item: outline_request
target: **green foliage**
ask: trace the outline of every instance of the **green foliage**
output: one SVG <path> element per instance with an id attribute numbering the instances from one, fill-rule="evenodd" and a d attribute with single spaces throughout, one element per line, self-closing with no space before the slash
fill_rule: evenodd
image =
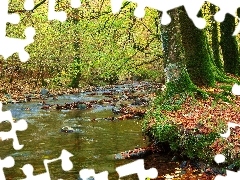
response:
<path id="1" fill-rule="evenodd" d="M 196 87 L 192 82 L 189 77 L 187 72 L 186 69 L 182 69 L 181 73 L 179 77 L 179 78 L 174 81 L 170 82 L 167 83 L 167 90 L 166 95 L 167 97 L 171 97 L 175 95 L 176 94 L 183 93 L 183 92 L 185 93 L 194 91 L 196 88 Z"/>
<path id="2" fill-rule="evenodd" d="M 210 162 L 212 161 L 212 157 L 214 156 L 213 152 L 210 147 L 215 140 L 219 137 L 219 134 L 215 132 L 212 132 L 208 134 L 197 134 L 193 133 L 181 134 L 181 139 L 179 147 L 181 150 L 182 155 L 186 155 L 188 157 L 192 159 L 196 158 Z"/>
<path id="3" fill-rule="evenodd" d="M 223 86 L 218 87 L 224 91 L 217 93 L 211 93 L 211 96 L 214 97 L 214 98 L 216 102 L 221 99 L 222 100 L 229 103 L 232 103 L 232 98 L 236 97 L 232 94 L 232 86 L 228 85 L 221 85 Z"/>
<path id="4" fill-rule="evenodd" d="M 180 125 L 176 124 L 168 119 L 161 111 L 162 109 L 161 105 L 157 105 L 157 106 L 149 111 L 146 117 L 143 122 L 143 132 L 154 139 L 156 141 L 163 144 L 168 144 L 173 152 L 178 152 L 182 156 L 186 156 L 191 159 L 198 158 L 211 162 L 214 155 L 210 147 L 215 140 L 219 137 L 219 132 L 213 132 L 206 134 L 196 133 L 197 129 L 194 131 L 183 130 Z M 154 123 L 150 128 L 149 124 L 154 118 Z"/>
<path id="5" fill-rule="evenodd" d="M 178 149 L 179 144 L 178 135 L 177 127 L 175 125 L 167 124 L 159 125 L 161 124 L 156 124 L 153 128 L 152 135 L 160 142 L 166 142 L 168 143 L 170 147 L 173 151 Z"/>
<path id="6" fill-rule="evenodd" d="M 208 94 L 193 84 L 189 77 L 187 71 L 186 73 L 186 69 L 183 68 L 179 77 L 179 78 L 173 81 L 171 81 L 166 84 L 167 86 L 166 92 L 157 96 L 157 98 L 155 100 L 154 104 L 157 105 L 163 110 L 171 111 L 180 109 L 182 104 L 184 103 L 187 98 L 187 97 L 192 96 L 190 97 L 197 98 L 199 97 L 203 98 L 207 98 L 208 96 Z"/>
<path id="7" fill-rule="evenodd" d="M 162 75 L 160 74 L 159 70 L 150 69 L 141 68 L 137 69 L 138 70 L 132 72 L 132 76 L 133 76 L 135 80 L 139 81 L 148 79 L 155 80 L 159 79 Z"/>
<path id="8" fill-rule="evenodd" d="M 75 79 L 84 83 L 92 84 L 101 83 L 114 83 L 125 74 L 131 73 L 133 77 L 135 76 L 141 79 L 148 78 L 156 79 L 158 73 L 152 73 L 151 69 L 156 72 L 161 70 L 161 59 L 157 57 L 162 54 L 160 47 L 161 43 L 158 38 L 159 28 L 155 26 L 159 24 L 157 12 L 153 10 L 147 9 L 145 19 L 138 19 L 133 15 L 133 11 L 136 6 L 134 3 L 124 3 L 121 12 L 116 15 L 111 14 L 110 1 L 98 2 L 84 1 L 79 11 L 75 11 L 70 6 L 68 0 L 59 1 L 56 7 L 56 11 L 65 10 L 68 14 L 68 20 L 62 23 L 57 21 L 48 21 L 47 12 L 47 3 L 45 3 L 32 12 L 26 13 L 21 13 L 21 23 L 17 25 L 9 24 L 7 28 L 7 35 L 11 37 L 20 37 L 24 38 L 24 29 L 28 26 L 33 26 L 37 32 L 34 43 L 25 49 L 30 53 L 31 59 L 26 63 L 20 65 L 26 74 L 22 75 L 28 79 L 35 77 L 40 81 L 40 79 L 49 79 L 51 86 L 59 82 L 64 86 L 71 85 Z M 23 4 L 15 0 L 11 2 L 11 10 L 22 9 Z M 13 56 L 15 60 L 8 66 L 14 66 L 16 63 L 17 56 Z M 82 62 L 76 62 L 76 55 L 80 58 Z M 73 46 L 79 41 L 79 47 Z M 76 77 L 80 75 L 80 80 Z M 65 72 L 64 76 L 61 72 Z"/>
<path id="9" fill-rule="evenodd" d="M 171 149 L 173 150 L 177 150 L 178 148 L 179 140 L 178 136 L 179 132 L 178 131 L 177 126 L 168 121 L 168 120 L 161 112 L 161 108 L 160 110 L 159 106 L 153 111 L 149 111 L 147 115 L 148 117 L 146 120 L 145 118 L 142 124 L 142 131 L 151 137 L 153 137 L 156 141 L 164 143 L 168 143 Z M 149 129 L 149 123 L 148 118 L 152 118 L 153 117 L 155 118 L 155 122 L 153 126 Z"/>
<path id="10" fill-rule="evenodd" d="M 186 63 L 188 72 L 190 77 L 194 84 L 199 85 L 214 86 L 215 82 L 214 70 L 214 64 L 212 60 L 213 58 L 209 45 L 207 41 L 207 36 L 205 30 L 200 30 L 196 28 L 192 21 L 189 18 L 185 10 L 181 10 L 183 11 L 180 11 L 180 19 L 182 36 L 182 40 L 185 51 Z M 201 10 L 200 12 L 200 16 L 202 16 Z M 188 43 L 191 42 L 191 44 Z"/>

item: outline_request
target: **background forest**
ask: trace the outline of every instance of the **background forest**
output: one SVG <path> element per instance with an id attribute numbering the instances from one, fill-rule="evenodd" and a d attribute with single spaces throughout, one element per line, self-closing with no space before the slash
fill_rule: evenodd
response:
<path id="1" fill-rule="evenodd" d="M 20 63 L 17 54 L 11 57 L 6 61 L 1 60 L 1 80 L 6 83 L 23 80 L 35 86 L 48 86 L 49 88 L 60 86 L 77 87 L 83 85 L 89 84 L 93 85 L 105 83 L 113 83 L 130 78 L 137 80 L 149 79 L 160 81 L 164 81 L 164 60 L 162 34 L 168 26 L 164 26 L 161 32 L 161 14 L 152 9 L 146 9 L 146 16 L 141 19 L 134 17 L 133 12 L 136 7 L 134 3 L 125 2 L 120 13 L 114 15 L 111 11 L 110 2 L 106 1 L 83 1 L 81 8 L 73 10 L 67 0 L 57 1 L 56 11 L 65 10 L 68 14 L 68 18 L 66 22 L 48 21 L 47 16 L 47 9 L 48 5 L 42 1 L 36 1 L 36 9 L 30 12 L 22 10 L 23 2 L 11 1 L 9 12 L 19 12 L 21 16 L 21 23 L 14 25 L 9 24 L 7 30 L 7 35 L 11 37 L 23 37 L 24 29 L 28 26 L 33 26 L 36 30 L 35 42 L 25 49 L 31 54 L 31 59 L 25 63 Z M 207 26 L 202 32 L 203 36 L 199 45 L 204 45 L 208 50 L 213 63 L 220 71 L 224 69 L 228 73 L 237 74 L 239 70 L 238 45 L 238 37 L 231 36 L 238 21 L 228 14 L 224 23 L 218 23 L 213 19 L 213 15 L 219 10 L 214 6 L 206 3 L 203 9 L 203 16 L 208 21 Z M 187 52 L 187 45 L 195 44 L 191 40 L 191 34 L 194 35 L 195 26 L 189 26 L 187 30 L 182 22 L 182 28 L 183 46 Z M 207 75 L 211 72 L 210 67 L 206 66 L 205 70 L 200 70 L 204 74 L 209 69 Z M 186 21 L 186 25 L 192 22 L 186 17 L 181 18 Z M 188 63 L 188 70 L 191 76 L 190 63 Z M 202 84 L 211 84 L 214 82 L 205 82 Z M 193 69 L 197 64 L 192 63 Z M 214 80 L 211 77 L 209 81 Z"/>
<path id="2" fill-rule="evenodd" d="M 68 14 L 68 18 L 66 22 L 48 21 L 47 16 L 47 4 L 45 3 L 32 12 L 26 12 L 20 13 L 21 17 L 21 23 L 17 25 L 9 25 L 7 30 L 8 36 L 15 37 L 23 37 L 24 29 L 28 26 L 33 26 L 37 32 L 34 43 L 25 49 L 31 54 L 31 59 L 25 63 L 20 63 L 16 54 L 6 61 L 1 60 L 1 78 L 11 82 L 22 80 L 27 80 L 29 85 L 35 83 L 39 86 L 67 86 L 78 87 L 80 81 L 81 85 L 91 84 L 94 85 L 104 83 L 115 83 L 119 80 L 124 80 L 129 77 L 133 77 L 136 79 L 158 79 L 162 77 L 161 59 L 162 55 L 159 26 L 159 19 L 156 11 L 148 10 L 145 19 L 138 19 L 133 15 L 134 3 L 126 3 L 123 8 L 122 12 L 116 15 L 112 14 L 108 1 L 88 1 L 82 2 L 82 7 L 76 10 L 72 9 L 67 1 L 59 1 L 56 6 L 56 11 L 65 10 Z M 10 4 L 10 11 L 16 11 L 22 8 L 24 4 L 16 1 Z"/>

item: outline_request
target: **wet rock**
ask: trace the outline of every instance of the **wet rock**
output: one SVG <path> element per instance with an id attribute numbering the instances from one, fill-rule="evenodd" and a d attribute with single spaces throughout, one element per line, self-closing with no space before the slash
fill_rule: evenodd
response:
<path id="1" fill-rule="evenodd" d="M 125 94 L 124 94 L 119 98 L 122 100 L 128 100 L 128 96 Z"/>
<path id="2" fill-rule="evenodd" d="M 180 168 L 183 169 L 187 168 L 188 164 L 188 162 L 187 161 L 183 161 L 180 165 Z"/>
<path id="3" fill-rule="evenodd" d="M 87 109 L 87 105 L 83 103 L 79 103 L 78 105 L 77 103 L 77 108 L 81 110 L 83 110 Z"/>
<path id="4" fill-rule="evenodd" d="M 123 154 L 117 153 L 119 154 L 115 154 L 114 159 L 123 159 L 125 158 L 121 155 Z"/>
<path id="5" fill-rule="evenodd" d="M 42 88 L 40 92 L 41 95 L 45 96 L 49 95 L 49 90 L 48 90 L 44 88 Z"/>
<path id="6" fill-rule="evenodd" d="M 9 94 L 5 94 L 5 96 L 7 99 L 11 99 L 11 95 Z"/>
<path id="7" fill-rule="evenodd" d="M 65 126 L 61 128 L 61 132 L 70 133 L 74 132 L 74 129 L 73 128 L 68 126 Z"/>
<path id="8" fill-rule="evenodd" d="M 114 107 L 113 106 L 112 111 L 114 114 L 118 114 L 122 112 L 121 111 L 120 108 Z"/>
<path id="9" fill-rule="evenodd" d="M 114 159 L 136 159 L 143 158 L 153 153 L 152 149 L 150 148 L 136 148 L 133 150 L 131 150 L 123 152 L 116 154 L 115 153 Z"/>
<path id="10" fill-rule="evenodd" d="M 134 105 L 139 106 L 143 104 L 143 103 L 140 98 L 136 98 L 138 99 L 135 99 L 133 103 L 130 105 Z"/>
<path id="11" fill-rule="evenodd" d="M 32 99 L 32 97 L 31 99 L 32 95 L 25 95 L 25 100 L 26 102 L 30 102 Z"/>

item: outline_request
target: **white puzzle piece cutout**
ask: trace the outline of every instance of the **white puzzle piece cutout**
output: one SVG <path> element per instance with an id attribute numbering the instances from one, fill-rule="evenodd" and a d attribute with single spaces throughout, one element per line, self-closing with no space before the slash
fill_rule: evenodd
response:
<path id="1" fill-rule="evenodd" d="M 3 168 L 10 168 L 14 166 L 15 162 L 13 158 L 14 157 L 9 156 L 5 158 L 3 159 L 4 160 L 0 159 L 0 178 L 1 180 L 5 180 L 6 178 L 4 173 Z"/>
<path id="2" fill-rule="evenodd" d="M 15 150 L 19 150 L 23 148 L 23 145 L 20 145 L 19 142 L 16 132 L 17 131 L 22 131 L 26 130 L 28 126 L 26 121 L 23 119 L 20 120 L 16 122 L 13 121 L 13 119 L 11 111 L 2 111 L 2 102 L 0 102 L 0 123 L 6 121 L 6 120 L 10 122 L 11 126 L 12 127 L 10 131 L 6 132 L 0 132 L 0 138 L 3 140 L 9 139 L 13 139 L 13 147 Z"/>
<path id="3" fill-rule="evenodd" d="M 22 62 L 26 62 L 30 57 L 30 55 L 25 51 L 25 47 L 30 44 L 34 42 L 35 30 L 33 27 L 28 27 L 26 28 L 24 34 L 25 32 L 26 39 L 11 38 L 6 36 L 6 24 L 9 22 L 13 24 L 18 24 L 20 20 L 20 16 L 19 15 L 15 13 L 11 14 L 8 14 L 8 5 L 9 1 L 7 0 L 1 0 L 0 3 L 0 43 L 0 55 L 2 55 L 3 56 L 5 60 L 9 57 L 15 53 L 18 53 L 19 57 Z"/>
<path id="4" fill-rule="evenodd" d="M 158 172 L 156 168 L 151 168 L 147 170 L 144 167 L 144 160 L 142 159 L 138 159 L 140 160 L 137 160 L 128 164 L 124 165 L 121 166 L 116 168 L 117 173 L 118 171 L 119 177 L 129 176 L 127 175 L 137 174 L 139 180 L 145 180 L 147 178 L 153 178 L 151 179 L 157 178 L 158 174 Z"/>
<path id="5" fill-rule="evenodd" d="M 134 15 L 139 18 L 143 18 L 145 14 L 145 9 L 146 7 L 153 8 L 162 12 L 161 23 L 161 24 L 166 25 L 167 25 L 171 22 L 171 18 L 167 12 L 167 11 L 180 7 L 180 6 L 184 6 L 189 17 L 197 28 L 201 29 L 205 28 L 206 24 L 206 20 L 202 18 L 197 16 L 202 6 L 205 2 L 205 0 L 194 0 L 194 4 L 192 0 L 167 0 L 169 1 L 163 0 L 127 0 L 129 1 L 137 4 L 137 6 L 134 12 Z M 215 20 L 221 23 L 224 19 L 226 14 L 228 13 L 235 17 L 236 19 L 240 20 L 236 15 L 236 10 L 237 12 L 238 7 L 240 7 L 240 1 L 238 0 L 229 0 L 228 2 L 219 0 L 209 0 L 207 1 L 219 7 L 221 9 L 214 16 Z M 111 0 L 111 2 L 112 12 L 115 14 L 119 12 L 121 8 L 122 4 L 124 0 Z M 237 35 L 239 33 L 240 29 L 240 22 L 234 31 L 233 35 Z"/>
<path id="6" fill-rule="evenodd" d="M 46 172 L 41 174 L 35 175 L 33 175 L 34 168 L 33 167 L 31 164 L 26 164 L 21 168 L 23 172 L 26 176 L 26 178 L 22 180 L 51 180 L 50 176 L 49 167 L 48 169 L 48 164 L 56 161 L 61 160 L 61 166 L 64 171 L 68 171 L 72 169 L 73 167 L 73 165 L 70 159 L 73 155 L 66 150 L 63 149 L 61 155 L 57 158 L 50 160 L 43 160 Z"/>

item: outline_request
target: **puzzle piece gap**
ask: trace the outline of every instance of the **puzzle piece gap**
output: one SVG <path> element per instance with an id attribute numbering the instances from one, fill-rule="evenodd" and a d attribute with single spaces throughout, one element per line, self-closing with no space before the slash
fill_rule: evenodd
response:
<path id="1" fill-rule="evenodd" d="M 3 169 L 6 168 L 10 168 L 14 166 L 15 162 L 13 158 L 14 157 L 9 156 L 5 158 L 3 159 L 4 160 L 0 159 L 0 178 L 1 180 L 5 180 L 6 179 L 5 176 Z"/>
<path id="2" fill-rule="evenodd" d="M 71 0 L 71 7 L 74 8 L 79 8 L 81 5 L 81 1 L 79 0 Z"/>
<path id="3" fill-rule="evenodd" d="M 170 24 L 171 21 L 171 17 L 166 13 L 168 12 L 163 12 L 162 15 L 161 19 L 161 23 L 162 25 L 166 25 Z"/>
<path id="4" fill-rule="evenodd" d="M 20 145 L 18 139 L 16 132 L 18 131 L 22 131 L 26 130 L 28 126 L 26 121 L 23 119 L 20 120 L 16 122 L 13 121 L 12 115 L 11 111 L 7 111 L 3 112 L 2 109 L 2 102 L 0 102 L 0 122 L 7 120 L 10 122 L 11 126 L 11 130 L 7 132 L 0 132 L 0 138 L 3 140 L 9 139 L 13 139 L 13 147 L 15 150 L 19 150 L 23 148 L 23 145 Z"/>
<path id="5" fill-rule="evenodd" d="M 33 175 L 34 169 L 32 165 L 30 164 L 26 164 L 21 168 L 20 169 L 22 170 L 26 177 L 25 180 L 50 180 L 50 174 L 49 170 L 48 165 L 49 164 L 56 161 L 61 160 L 62 162 L 61 166 L 64 171 L 68 171 L 72 169 L 73 167 L 72 163 L 70 159 L 73 155 L 67 151 L 68 150 L 63 149 L 61 154 L 58 158 L 52 159 L 51 160 L 45 159 L 43 162 L 46 172 L 41 174 L 35 175 Z"/>
<path id="6" fill-rule="evenodd" d="M 172 0 L 167 1 L 159 0 L 160 1 L 150 0 L 146 1 L 142 0 L 127 0 L 134 3 L 137 3 L 137 6 L 134 12 L 134 15 L 139 18 L 143 18 L 145 14 L 144 10 L 146 7 L 153 8 L 162 12 L 163 14 L 161 18 L 161 24 L 166 25 L 168 25 L 171 21 L 171 19 L 167 12 L 168 11 L 181 6 L 184 6 L 189 17 L 197 28 L 202 29 L 206 27 L 206 21 L 204 18 L 198 17 L 197 16 L 198 13 L 205 2 L 204 0 L 195 0 L 193 4 L 191 0 L 176 0 L 178 1 Z M 228 13 L 237 18 L 236 15 L 237 8 L 240 7 L 240 1 L 238 0 L 231 0 L 226 7 L 225 2 L 226 1 L 214 0 L 208 0 L 211 4 L 216 6 L 220 8 L 220 10 L 214 15 L 214 19 L 219 22 L 221 22 L 225 19 L 225 15 Z M 112 11 L 113 13 L 117 13 L 120 11 L 123 1 L 124 0 L 111 0 Z M 235 30 L 233 34 L 233 35 L 237 35 L 240 31 L 240 25 L 238 25 Z"/>
<path id="7" fill-rule="evenodd" d="M 25 10 L 29 10 L 29 11 L 33 9 L 34 7 L 34 0 L 25 0 L 24 4 L 24 8 Z"/>
<path id="8" fill-rule="evenodd" d="M 81 171 L 80 169 L 79 175 L 82 180 L 88 180 L 89 177 L 93 177 L 94 179 L 95 180 L 108 180 L 108 172 L 106 171 L 96 174 L 94 169 L 82 169 Z"/>
<path id="9" fill-rule="evenodd" d="M 144 165 L 144 161 L 142 158 L 131 163 L 124 165 L 121 166 L 116 168 L 117 173 L 118 171 L 119 177 L 122 177 L 133 174 L 137 174 L 139 179 L 140 180 L 145 180 L 147 178 L 156 178 L 158 174 L 158 171 L 154 168 L 150 168 L 152 169 L 145 170 Z"/>

